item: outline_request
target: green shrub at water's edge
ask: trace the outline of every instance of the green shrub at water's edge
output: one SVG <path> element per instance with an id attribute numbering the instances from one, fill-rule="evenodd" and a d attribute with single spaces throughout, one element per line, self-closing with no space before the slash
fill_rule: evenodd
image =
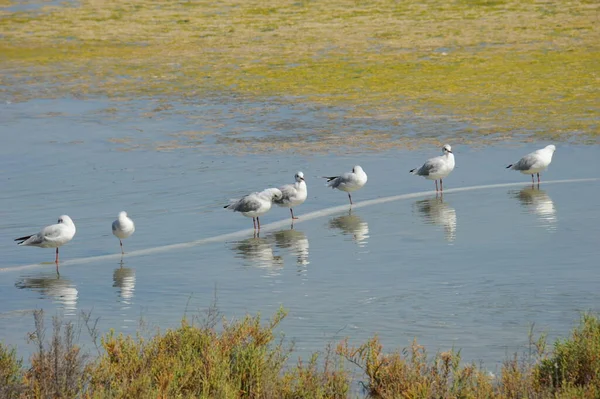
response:
<path id="1" fill-rule="evenodd" d="M 294 367 L 287 366 L 294 349 L 277 340 L 274 331 L 288 313 L 281 308 L 268 323 L 261 323 L 260 316 L 248 316 L 236 322 L 224 322 L 217 329 L 217 318 L 198 326 L 184 318 L 179 328 L 157 333 L 149 339 L 107 333 L 102 339 L 97 359 L 89 360 L 74 342 L 77 332 L 71 323 L 61 323 L 54 317 L 52 337 L 46 342 L 44 338 L 43 312 L 35 312 L 36 330 L 29 338 L 36 345 L 36 352 L 32 355 L 30 368 L 24 369 L 14 350 L 0 343 L 0 398 L 7 398 L 230 398 L 346 398 L 360 396 L 351 387 L 353 383 L 348 364 L 361 369 L 360 383 L 372 398 L 600 398 L 600 320 L 596 315 L 585 314 L 569 338 L 555 342 L 553 353 L 546 353 L 544 337 L 533 343 L 537 350 L 529 360 L 516 356 L 505 361 L 498 378 L 473 364 L 461 364 L 460 352 L 452 350 L 428 358 L 425 348 L 415 343 L 403 351 L 386 353 L 376 336 L 358 347 L 351 347 L 345 339 L 333 351 L 330 347 L 322 354 L 314 354 L 308 362 L 299 361 Z"/>
<path id="2" fill-rule="evenodd" d="M 18 398 L 22 388 L 22 360 L 17 359 L 16 350 L 13 348 L 8 348 L 0 342 L 0 398 Z"/>
<path id="3" fill-rule="evenodd" d="M 598 318 L 589 314 L 583 315 L 579 327 L 573 331 L 570 338 L 565 340 L 558 340 L 555 344 L 552 356 L 542 361 L 538 368 L 538 377 L 541 384 L 559 389 L 563 388 L 589 386 L 595 388 L 595 392 L 600 396 L 600 324 Z"/>

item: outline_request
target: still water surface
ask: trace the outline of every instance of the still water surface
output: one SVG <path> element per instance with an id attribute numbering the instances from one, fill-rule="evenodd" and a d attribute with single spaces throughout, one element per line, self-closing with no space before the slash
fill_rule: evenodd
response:
<path id="1" fill-rule="evenodd" d="M 42 309 L 75 321 L 81 311 L 92 311 L 102 331 L 136 332 L 141 316 L 149 325 L 164 328 L 177 326 L 186 309 L 191 312 L 207 308 L 216 293 L 219 310 L 228 318 L 259 312 L 268 317 L 282 305 L 290 312 L 280 328 L 296 345 L 299 355 L 305 356 L 347 336 L 356 344 L 377 333 L 389 349 L 407 346 L 415 337 L 431 351 L 460 348 L 465 361 L 482 361 L 492 369 L 508 355 L 524 349 L 531 323 L 552 338 L 566 335 L 583 310 L 600 311 L 600 272 L 598 268 L 600 225 L 600 181 L 566 182 L 530 187 L 528 177 L 503 169 L 506 164 L 547 143 L 505 145 L 485 148 L 454 147 L 458 167 L 443 185 L 449 189 L 478 185 L 520 182 L 525 184 L 460 191 L 449 190 L 443 197 L 428 192 L 434 183 L 411 175 L 407 171 L 439 153 L 439 148 L 371 153 L 332 151 L 327 155 L 295 155 L 287 153 L 256 155 L 223 155 L 191 148 L 162 152 L 149 148 L 121 152 L 112 138 L 130 136 L 132 124 L 103 120 L 86 101 L 75 110 L 60 103 L 31 103 L 2 105 L 0 164 L 0 338 L 26 355 L 31 349 L 24 339 L 33 328 L 32 309 Z M 227 201 L 251 191 L 292 182 L 295 171 L 303 170 L 310 190 L 307 202 L 295 210 L 300 219 L 290 229 L 288 209 L 276 208 L 260 219 L 267 227 L 257 236 L 251 231 L 252 220 L 221 209 Z M 54 270 L 52 249 L 17 247 L 11 239 L 34 232 L 66 213 L 71 216 L 79 229 L 73 241 L 60 249 L 64 263 L 59 277 Z M 599 177 L 598 146 L 572 146 L 559 144 L 553 164 L 542 179 L 550 180 Z M 346 172 L 359 163 L 370 176 L 366 187 L 352 196 L 358 205 L 349 213 L 346 194 L 329 190 L 318 176 Z M 101 256 L 119 254 L 118 240 L 111 234 L 110 225 L 120 210 L 127 210 L 136 223 L 136 233 L 123 243 L 132 256 Z M 143 250 L 229 234 L 235 234 L 191 245 L 149 252 Z M 165 140 L 168 124 L 154 133 L 150 124 L 144 127 L 147 140 Z M 359 204 L 364 201 L 409 193 L 422 193 L 387 202 Z M 65 116 L 44 117 L 55 108 Z M 183 128 L 173 121 L 172 131 Z"/>

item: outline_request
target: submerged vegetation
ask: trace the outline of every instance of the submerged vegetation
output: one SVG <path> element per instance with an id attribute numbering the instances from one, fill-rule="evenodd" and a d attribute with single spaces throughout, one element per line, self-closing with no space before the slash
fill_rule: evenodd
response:
<path id="1" fill-rule="evenodd" d="M 549 2 L 509 0 L 358 1 L 264 0 L 178 1 L 160 0 L 80 0 L 25 13 L 0 7 L 0 60 L 3 72 L 0 85 L 13 101 L 55 96 L 107 96 L 116 100 L 148 95 L 184 101 L 211 95 L 239 95 L 252 98 L 275 98 L 347 107 L 355 117 L 394 119 L 399 114 L 433 117 L 449 116 L 470 124 L 478 136 L 491 134 L 504 138 L 536 134 L 547 138 L 598 142 L 599 128 L 599 99 L 600 26 L 597 22 L 599 7 L 596 1 Z M 474 132 L 453 132 L 458 137 Z"/>
<path id="2" fill-rule="evenodd" d="M 30 360 L 31 367 L 25 368 L 13 349 L 0 344 L 0 398 L 139 398 L 143 397 L 174 398 L 345 398 L 362 396 L 355 381 L 360 383 L 368 396 L 382 398 L 595 398 L 600 396 L 600 318 L 586 313 L 569 338 L 557 341 L 552 351 L 547 350 L 544 336 L 531 341 L 529 353 L 522 357 L 516 355 L 504 363 L 497 378 L 477 365 L 461 363 L 460 353 L 452 350 L 429 357 L 424 348 L 416 343 L 402 351 L 385 353 L 376 336 L 357 348 L 352 346 L 346 340 L 320 354 L 314 354 L 308 362 L 298 361 L 295 366 L 289 366 L 294 351 L 274 331 L 287 314 L 281 309 L 268 323 L 261 323 L 261 318 L 248 316 L 241 320 L 221 323 L 217 312 L 211 311 L 202 323 L 184 318 L 179 328 L 157 333 L 149 339 L 114 334 L 110 332 L 101 338 L 96 358 L 89 358 L 76 344 L 77 330 L 72 323 L 63 324 L 55 318 L 52 336 L 46 341 L 43 312 L 35 313 L 36 329 L 29 338 L 37 348 Z M 97 336 L 94 325 L 90 326 L 89 314 L 84 320 L 95 341 Z"/>

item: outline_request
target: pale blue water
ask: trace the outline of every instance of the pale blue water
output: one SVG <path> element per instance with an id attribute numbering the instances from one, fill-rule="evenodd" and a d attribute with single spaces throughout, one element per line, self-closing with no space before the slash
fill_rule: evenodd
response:
<path id="1" fill-rule="evenodd" d="M 430 194 L 328 214 L 302 221 L 303 214 L 348 203 L 345 193 L 328 190 L 318 176 L 340 173 L 359 163 L 370 176 L 366 187 L 352 196 L 356 202 L 389 196 L 432 190 L 434 183 L 411 175 L 407 171 L 440 152 L 438 148 L 378 153 L 332 149 L 329 155 L 266 154 L 262 155 L 224 155 L 218 132 L 204 146 L 157 152 L 151 143 L 169 141 L 171 133 L 189 129 L 189 119 L 173 115 L 159 120 L 142 117 L 143 104 L 67 100 L 0 105 L 0 185 L 0 339 L 27 355 L 31 348 L 24 338 L 33 328 L 32 309 L 46 309 L 48 317 L 57 314 L 74 321 L 81 311 L 92 311 L 102 331 L 135 332 L 141 315 L 151 326 L 176 327 L 187 308 L 191 313 L 209 306 L 216 290 L 219 309 L 228 318 L 261 312 L 267 318 L 283 305 L 290 313 L 281 328 L 303 357 L 347 336 L 356 344 L 377 333 L 389 350 L 407 346 L 415 337 L 431 351 L 460 348 L 465 361 L 482 361 L 492 369 L 508 355 L 524 349 L 531 323 L 552 338 L 567 335 L 582 310 L 600 311 L 600 273 L 598 266 L 600 228 L 599 181 L 545 184 L 538 190 L 526 185 L 451 192 L 438 199 Z M 294 225 L 264 230 L 256 239 L 249 230 L 231 239 L 144 255 L 134 251 L 212 237 L 251 228 L 251 220 L 221 208 L 230 199 L 258 189 L 292 182 L 295 171 L 304 170 L 310 198 L 295 211 L 301 219 Z M 454 145 L 458 167 L 444 183 L 447 189 L 485 184 L 527 182 L 529 177 L 504 169 L 505 165 L 548 143 L 504 144 L 479 149 Z M 212 112 L 211 124 L 247 125 L 245 134 L 276 134 L 285 118 L 304 120 L 308 126 L 325 117 L 321 109 L 267 111 L 244 122 L 244 104 L 236 104 L 230 112 Z M 558 144 L 554 160 L 543 180 L 600 178 L 599 147 Z M 78 230 L 74 240 L 59 250 L 65 263 L 58 278 L 53 267 L 53 249 L 17 247 L 12 239 L 35 231 L 66 213 L 73 218 Z M 123 244 L 134 256 L 68 264 L 69 260 L 119 253 L 118 241 L 109 228 L 120 210 L 127 210 L 136 223 L 136 233 Z M 276 208 L 262 218 L 264 225 L 289 218 L 288 209 Z M 124 146 L 114 140 L 125 136 L 145 144 L 132 151 L 119 151 Z M 108 117 L 98 109 L 119 107 L 116 116 Z M 194 128 L 203 130 L 209 122 L 195 121 Z M 205 116 L 204 107 L 192 111 Z"/>

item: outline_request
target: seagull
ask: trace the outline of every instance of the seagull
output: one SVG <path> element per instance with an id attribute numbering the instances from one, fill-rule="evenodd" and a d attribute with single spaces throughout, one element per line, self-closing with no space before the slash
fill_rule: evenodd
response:
<path id="1" fill-rule="evenodd" d="M 127 238 L 133 234 L 135 230 L 135 225 L 133 221 L 127 215 L 126 211 L 121 211 L 118 215 L 118 219 L 112 223 L 112 233 L 120 240 L 121 253 L 124 254 L 122 240 L 123 239 Z"/>
<path id="2" fill-rule="evenodd" d="M 281 200 L 282 196 L 282 192 L 277 188 L 269 188 L 259 192 L 255 192 L 245 196 L 238 200 L 231 201 L 229 205 L 224 206 L 225 209 L 229 209 L 238 212 L 247 217 L 252 217 L 253 219 L 254 228 L 260 230 L 260 222 L 259 217 L 269 211 L 272 205 L 273 201 Z"/>
<path id="3" fill-rule="evenodd" d="M 455 166 L 455 162 L 454 155 L 449 144 L 445 144 L 442 148 L 443 155 L 429 159 L 422 167 L 410 170 L 410 173 L 420 176 L 422 176 L 430 180 L 435 180 L 436 192 L 438 191 L 438 187 L 437 180 L 439 179 L 440 183 L 440 187 L 439 191 L 443 191 L 443 184 L 442 179 L 448 176 L 453 170 Z"/>
<path id="4" fill-rule="evenodd" d="M 303 172 L 300 171 L 295 174 L 295 183 L 285 185 L 279 188 L 282 194 L 281 199 L 273 201 L 278 205 L 282 207 L 289 207 L 291 213 L 292 221 L 299 218 L 295 217 L 294 216 L 292 207 L 303 204 L 307 197 L 307 185 L 306 185 Z"/>
<path id="5" fill-rule="evenodd" d="M 55 260 L 57 273 L 58 273 L 59 253 L 58 248 L 72 240 L 76 232 L 76 228 L 71 218 L 65 214 L 59 217 L 57 224 L 50 225 L 45 227 L 39 232 L 37 234 L 25 236 L 16 239 L 13 241 L 20 241 L 17 245 L 24 246 L 34 246 L 44 248 L 56 248 L 56 256 Z"/>
<path id="6" fill-rule="evenodd" d="M 333 189 L 338 189 L 348 193 L 349 200 L 351 205 L 353 204 L 350 192 L 356 191 L 364 186 L 367 182 L 367 175 L 360 166 L 356 165 L 351 172 L 347 172 L 340 176 L 326 177 L 324 176 L 323 178 L 327 179 L 327 186 Z"/>
<path id="7" fill-rule="evenodd" d="M 535 183 L 534 174 L 537 174 L 538 184 L 540 183 L 540 172 L 546 169 L 552 161 L 552 157 L 556 149 L 555 145 L 549 145 L 544 148 L 533 152 L 525 156 L 515 163 L 507 166 L 506 168 L 519 171 L 524 174 L 531 174 L 532 178 L 532 184 Z"/>

